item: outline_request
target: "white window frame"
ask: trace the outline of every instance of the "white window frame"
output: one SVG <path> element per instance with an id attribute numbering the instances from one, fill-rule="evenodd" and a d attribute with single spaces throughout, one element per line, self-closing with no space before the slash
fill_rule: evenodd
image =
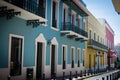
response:
<path id="1" fill-rule="evenodd" d="M 100 38 L 99 34 L 97 40 L 99 42 L 101 41 L 99 40 Z"/>
<path id="2" fill-rule="evenodd" d="M 75 47 L 72 46 L 71 49 L 71 61 L 72 59 L 72 48 L 73 50 L 73 55 L 74 53 L 73 59 L 75 62 Z"/>
<path id="3" fill-rule="evenodd" d="M 9 72 L 10 74 L 10 68 L 11 56 L 11 45 L 12 37 L 21 38 L 22 40 L 22 58 L 21 71 L 21 75 L 22 73 L 23 64 L 24 52 L 24 36 L 13 34 L 9 34 L 9 54 L 8 59 L 9 57 L 8 62 L 8 66 Z"/>
<path id="4" fill-rule="evenodd" d="M 78 18 L 80 21 L 79 20 L 80 25 L 77 26 L 80 28 L 81 28 L 81 22 L 82 18 L 79 14 L 78 17 Z"/>
<path id="5" fill-rule="evenodd" d="M 72 22 L 72 16 L 73 14 L 75 18 L 74 19 L 74 25 L 76 25 L 76 12 L 73 10 L 72 9 L 71 16 L 71 24 Z"/>
<path id="6" fill-rule="evenodd" d="M 77 63 L 79 59 L 79 61 L 81 61 L 80 57 L 81 53 L 81 49 L 79 48 L 77 48 Z M 79 54 L 78 52 L 79 50 Z M 79 63 L 80 65 L 80 62 Z M 78 63 L 77 64 L 78 66 Z M 79 67 L 80 67 L 80 66 L 79 65 Z"/>
<path id="7" fill-rule="evenodd" d="M 85 65 L 85 49 L 82 49 L 82 63 L 84 67 Z M 83 63 L 84 61 L 84 65 Z"/>
<path id="8" fill-rule="evenodd" d="M 97 35 L 95 31 L 94 32 L 94 39 L 96 42 L 96 37 Z"/>
<path id="9" fill-rule="evenodd" d="M 108 41 L 108 45 L 107 43 L 108 48 L 110 48 L 109 45 L 109 39 Z"/>
<path id="10" fill-rule="evenodd" d="M 86 27 L 87 23 L 86 25 L 86 19 L 83 19 L 84 29 L 84 31 L 86 31 Z"/>
<path id="11" fill-rule="evenodd" d="M 102 43 L 102 36 L 100 39 L 100 43 Z"/>
<path id="12" fill-rule="evenodd" d="M 64 20 L 63 21 L 64 17 L 64 8 L 66 11 L 66 15 L 65 13 L 66 19 L 65 17 L 65 22 L 67 22 L 68 18 L 68 8 L 69 8 L 64 2 L 63 5 L 62 16 L 63 14 L 62 19 L 63 22 Z"/>
<path id="13" fill-rule="evenodd" d="M 88 34 L 89 38 L 89 39 L 92 39 L 92 29 L 90 27 L 89 32 L 89 36 Z M 90 34 L 91 36 L 91 38 L 90 38 Z M 91 30 L 91 34 L 90 33 Z"/>
<path id="14" fill-rule="evenodd" d="M 71 46 L 71 64 L 72 64 L 72 60 L 74 60 L 74 67 L 75 67 L 75 47 Z M 72 49 L 73 49 L 73 57 L 72 57 Z M 72 59 L 73 58 L 73 59 Z M 72 68 L 72 67 L 71 68 Z"/>
<path id="15" fill-rule="evenodd" d="M 104 38 L 103 41 L 103 43 L 105 46 L 104 42 Z"/>
<path id="16" fill-rule="evenodd" d="M 110 49 L 111 47 L 111 40 L 110 43 L 109 42 L 110 45 Z"/>
<path id="17" fill-rule="evenodd" d="M 47 21 L 47 0 L 45 0 L 45 18 Z M 46 20 L 45 24 L 40 24 L 45 27 L 47 26 L 47 22 Z M 39 0 L 37 0 L 37 5 L 39 2 Z"/>
<path id="18" fill-rule="evenodd" d="M 62 48 L 62 53 L 63 51 L 63 47 L 65 47 L 65 52 L 64 53 L 66 54 L 64 54 L 66 62 L 65 64 L 67 65 L 67 49 L 67 45 L 64 45 L 63 43 Z M 62 54 L 62 66 L 63 64 L 63 52 Z M 66 69 L 67 66 L 64 68 Z"/>
<path id="19" fill-rule="evenodd" d="M 41 60 L 43 60 L 42 65 L 43 63 L 42 68 L 42 72 L 46 71 L 45 70 L 46 58 L 46 40 L 43 34 L 41 32 L 39 35 L 35 40 L 35 66 L 37 66 L 36 62 L 37 64 L 37 43 L 39 42 L 43 44 L 43 53 L 45 54 L 42 54 L 43 59 Z M 36 72 L 33 73 L 36 74 Z"/>
<path id="20" fill-rule="evenodd" d="M 51 29 L 56 30 L 54 31 L 59 31 L 59 25 L 58 27 L 59 19 L 59 4 L 60 0 L 51 0 Z M 52 15 L 53 7 L 52 9 L 53 3 L 54 2 L 57 4 L 56 9 L 56 13 L 55 11 L 56 15 L 55 14 L 57 21 L 56 25 L 57 24 L 58 25 L 54 27 L 56 27 L 55 29 L 52 25 Z"/>
<path id="21" fill-rule="evenodd" d="M 47 18 L 47 0 L 45 0 L 45 18 Z M 37 0 L 37 4 L 38 4 L 40 0 Z"/>
<path id="22" fill-rule="evenodd" d="M 50 50 L 50 67 L 51 65 L 51 56 L 52 52 L 51 54 L 52 45 L 55 45 L 55 54 L 56 52 L 55 57 L 55 71 L 57 71 L 58 58 L 58 47 L 59 45 L 57 40 L 56 37 L 53 37 L 52 41 L 51 39 Z"/>

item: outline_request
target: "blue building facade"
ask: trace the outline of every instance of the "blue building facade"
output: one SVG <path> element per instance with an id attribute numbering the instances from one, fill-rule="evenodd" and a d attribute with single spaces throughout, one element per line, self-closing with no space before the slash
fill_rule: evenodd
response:
<path id="1" fill-rule="evenodd" d="M 75 74 L 75 71 L 79 71 L 84 69 L 85 46 L 85 41 L 88 40 L 87 35 L 87 24 L 86 26 L 87 20 L 87 16 L 88 16 L 87 12 L 85 8 L 85 3 L 83 6 L 81 1 L 77 0 L 1 0 L 0 3 L 0 48 L 0 60 L 1 58 L 0 65 L 0 79 L 2 80 L 6 80 L 9 75 L 14 79 L 19 80 L 25 80 L 25 79 L 30 77 L 29 74 L 33 75 L 31 77 L 35 79 L 41 79 L 44 75 L 46 78 L 50 78 L 56 76 L 58 77 L 63 75 L 63 72 L 65 72 L 65 75 L 69 75 L 71 70 L 72 74 Z"/>

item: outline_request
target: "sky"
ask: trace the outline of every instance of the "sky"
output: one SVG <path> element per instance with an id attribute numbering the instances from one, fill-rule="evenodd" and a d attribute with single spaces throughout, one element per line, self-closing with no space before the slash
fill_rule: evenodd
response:
<path id="1" fill-rule="evenodd" d="M 112 0 L 83 0 L 83 1 L 86 5 L 87 9 L 97 18 L 104 18 L 108 23 L 113 30 L 115 34 L 114 38 L 115 42 L 114 40 L 115 45 L 118 43 L 120 43 L 120 15 L 118 15 L 114 8 L 113 3 L 112 5 Z"/>

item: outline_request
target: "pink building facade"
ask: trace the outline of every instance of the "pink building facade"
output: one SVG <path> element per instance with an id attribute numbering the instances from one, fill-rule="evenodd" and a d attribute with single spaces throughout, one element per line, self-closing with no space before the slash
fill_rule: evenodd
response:
<path id="1" fill-rule="evenodd" d="M 106 57 L 105 61 L 106 59 L 105 64 L 106 62 L 106 68 L 107 66 L 110 67 L 114 67 L 114 56 L 112 56 L 114 53 L 114 31 L 113 30 L 105 19 L 98 19 L 100 23 L 104 26 L 105 30 L 105 44 L 108 48 L 108 51 L 105 53 L 107 53 Z"/>
<path id="2" fill-rule="evenodd" d="M 107 58 L 107 62 L 109 67 L 114 67 L 114 56 L 111 55 L 114 54 L 114 32 L 106 20 L 105 21 L 105 26 L 106 36 L 105 34 L 106 40 L 106 46 L 108 47 Z"/>

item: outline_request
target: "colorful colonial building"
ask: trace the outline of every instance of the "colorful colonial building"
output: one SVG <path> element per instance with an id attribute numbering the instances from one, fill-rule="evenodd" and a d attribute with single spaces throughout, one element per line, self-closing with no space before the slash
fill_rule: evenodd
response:
<path id="1" fill-rule="evenodd" d="M 105 33 L 106 33 L 105 37 L 105 41 L 107 48 L 108 46 L 107 59 L 107 64 L 109 65 L 107 65 L 110 69 L 110 67 L 114 67 L 114 56 L 111 55 L 114 54 L 114 31 L 113 30 L 105 19 L 99 19 L 100 23 L 105 27 Z"/>
<path id="2" fill-rule="evenodd" d="M 89 70 L 95 71 L 99 71 L 98 72 L 105 69 L 106 67 L 105 68 L 106 62 L 105 63 L 106 59 L 106 53 L 108 50 L 106 45 L 105 47 L 105 27 L 101 25 L 99 21 L 89 12 L 88 21 L 88 36 L 89 40 L 87 41 L 86 48 L 86 60 L 85 58 L 86 63 L 84 64 L 86 64 L 86 68 Z"/>
<path id="3" fill-rule="evenodd" d="M 43 77 L 47 78 L 51 78 L 55 76 L 59 77 L 63 75 L 63 71 L 65 75 L 69 75 L 70 73 L 75 74 L 76 71 L 84 70 L 84 57 L 86 52 L 85 47 L 85 41 L 88 40 L 87 28 L 86 21 L 87 23 L 87 18 L 86 18 L 88 15 L 87 10 L 85 7 L 86 5 L 81 1 L 83 0 L 0 0 L 0 53 L 0 80 L 7 80 L 7 77 L 10 75 L 12 79 L 17 80 L 25 80 L 30 78 L 37 79 L 42 79 Z M 99 36 L 102 38 L 102 42 L 100 43 L 103 43 L 103 38 L 104 40 L 103 36 Z M 97 54 L 98 52 L 97 51 L 93 54 Z M 101 55 L 103 52 L 99 51 Z"/>

